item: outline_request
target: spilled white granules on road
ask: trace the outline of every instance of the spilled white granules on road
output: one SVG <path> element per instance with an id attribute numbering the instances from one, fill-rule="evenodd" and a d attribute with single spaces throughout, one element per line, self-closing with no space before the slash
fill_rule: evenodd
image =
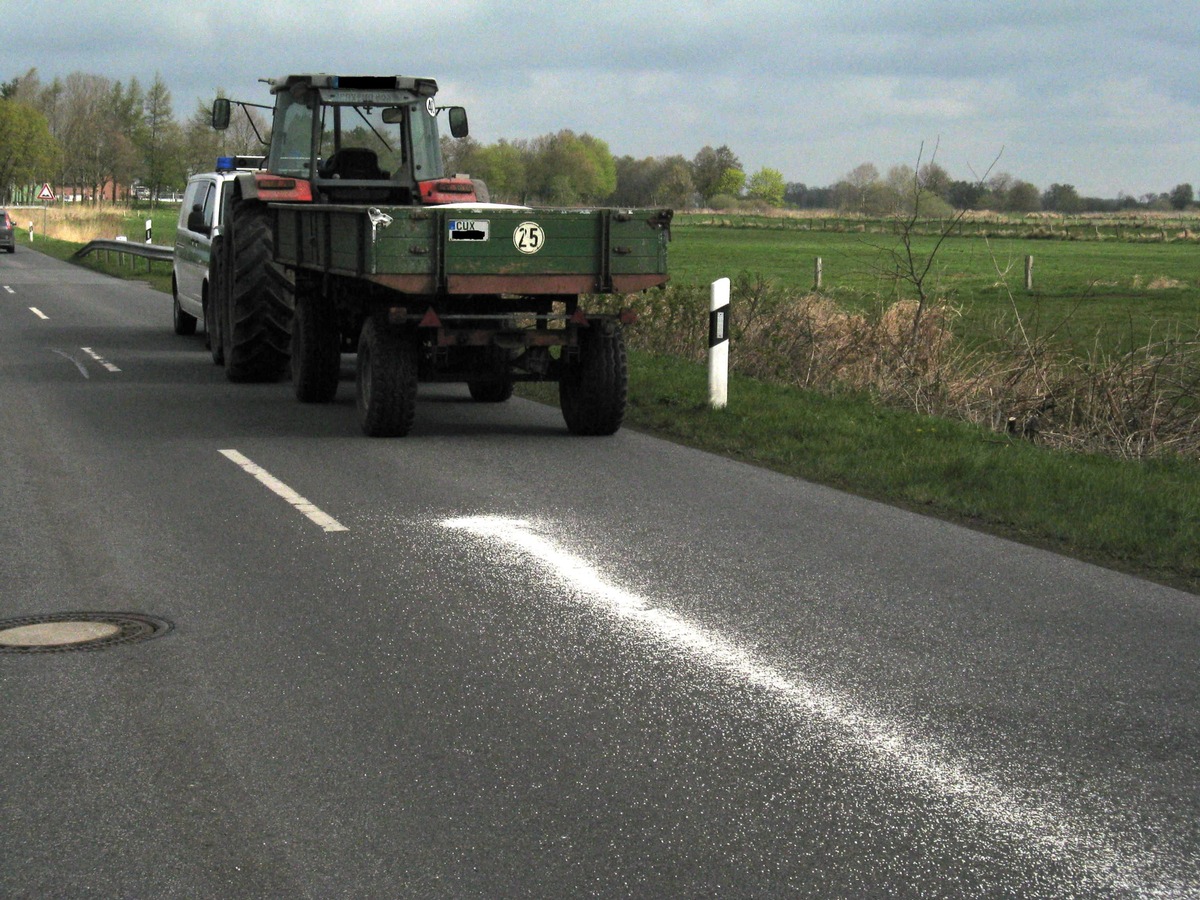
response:
<path id="1" fill-rule="evenodd" d="M 534 561 L 582 603 L 638 628 L 648 638 L 664 642 L 686 657 L 773 697 L 799 717 L 816 719 L 836 729 L 858 751 L 898 768 L 907 779 L 953 802 L 964 813 L 1060 861 L 1070 860 L 1097 893 L 1120 892 L 1149 897 L 1188 896 L 1195 885 L 1185 885 L 1168 876 L 1163 861 L 1143 848 L 1131 846 L 1097 826 L 1070 822 L 1062 809 L 1050 803 L 1032 803 L 1013 796 L 995 782 L 901 727 L 855 703 L 853 699 L 794 675 L 783 674 L 715 631 L 694 623 L 606 580 L 593 565 L 538 532 L 535 525 L 527 520 L 493 516 L 469 516 L 442 520 L 440 525 L 513 550 Z"/>

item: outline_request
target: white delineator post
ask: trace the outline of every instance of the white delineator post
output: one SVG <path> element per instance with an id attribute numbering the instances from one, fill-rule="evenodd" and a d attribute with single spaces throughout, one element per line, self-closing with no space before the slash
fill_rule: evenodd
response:
<path id="1" fill-rule="evenodd" d="M 730 289 L 731 283 L 729 278 L 721 278 L 711 284 L 709 330 L 709 385 L 710 405 L 717 410 L 727 406 L 728 389 Z"/>

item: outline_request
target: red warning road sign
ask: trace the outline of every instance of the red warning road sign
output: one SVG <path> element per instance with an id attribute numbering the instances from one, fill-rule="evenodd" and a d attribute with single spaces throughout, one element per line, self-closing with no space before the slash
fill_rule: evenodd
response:
<path id="1" fill-rule="evenodd" d="M 55 196 L 52 188 L 49 183 L 44 183 L 37 197 L 38 200 L 45 201 L 55 201 Z"/>

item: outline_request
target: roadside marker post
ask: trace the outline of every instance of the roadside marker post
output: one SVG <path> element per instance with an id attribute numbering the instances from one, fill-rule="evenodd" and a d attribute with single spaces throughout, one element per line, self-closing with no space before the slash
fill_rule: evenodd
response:
<path id="1" fill-rule="evenodd" d="M 710 405 L 715 409 L 726 408 L 728 396 L 729 334 L 729 322 L 731 283 L 729 278 L 722 278 L 712 283 L 710 297 L 709 338 L 709 387 Z"/>

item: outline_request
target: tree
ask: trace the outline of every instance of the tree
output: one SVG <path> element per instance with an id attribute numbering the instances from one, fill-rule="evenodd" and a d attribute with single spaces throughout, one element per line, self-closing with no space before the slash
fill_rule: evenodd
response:
<path id="1" fill-rule="evenodd" d="M 536 194 L 552 203 L 565 206 L 598 201 L 611 195 L 616 188 L 616 165 L 606 143 L 588 134 L 577 135 L 572 130 L 564 130 L 534 140 L 530 148 L 534 160 L 528 169 L 531 179 L 530 189 Z"/>
<path id="2" fill-rule="evenodd" d="M 1081 205 L 1079 195 L 1073 185 L 1053 183 L 1041 197 L 1043 209 L 1063 213 L 1073 213 L 1078 211 Z"/>
<path id="3" fill-rule="evenodd" d="M 639 206 L 648 203 L 658 176 L 658 161 L 650 157 L 639 159 L 629 156 L 623 156 L 615 160 L 617 179 L 617 185 L 610 199 L 617 206 Z"/>
<path id="4" fill-rule="evenodd" d="M 182 131 L 183 148 L 181 161 L 185 170 L 188 175 L 211 170 L 215 164 L 217 158 L 222 155 L 221 148 L 225 133 L 214 130 L 211 123 L 211 108 L 202 101 L 198 101 L 194 112 L 184 125 Z"/>
<path id="5" fill-rule="evenodd" d="M 972 210 L 983 208 L 988 195 L 988 187 L 980 182 L 969 182 L 961 180 L 952 180 L 948 186 L 947 193 L 947 200 L 956 209 Z"/>
<path id="6" fill-rule="evenodd" d="M 670 157 L 637 159 L 627 156 L 616 159 L 617 187 L 613 194 L 608 198 L 608 202 L 620 206 L 640 206 L 659 205 L 681 208 L 692 206 L 695 192 L 690 164 L 684 157 L 678 155 Z"/>
<path id="7" fill-rule="evenodd" d="M 900 164 L 889 168 L 884 184 L 889 193 L 894 199 L 894 214 L 911 214 L 916 202 L 917 179 L 915 171 L 910 165 Z"/>
<path id="8" fill-rule="evenodd" d="M 746 187 L 747 196 L 752 199 L 761 201 L 775 207 L 782 205 L 786 186 L 783 174 L 777 170 L 771 168 L 763 167 L 751 176 L 748 181 Z"/>
<path id="9" fill-rule="evenodd" d="M 502 139 L 495 144 L 480 148 L 471 158 L 468 173 L 485 181 L 494 200 L 524 203 L 529 197 L 529 156 L 521 148 Z"/>
<path id="10" fill-rule="evenodd" d="M 934 160 L 932 160 L 919 168 L 920 189 L 935 195 L 945 201 L 949 201 L 949 192 L 952 179 L 946 169 Z"/>
<path id="11" fill-rule="evenodd" d="M 142 121 L 144 128 L 140 135 L 139 147 L 144 159 L 144 179 L 151 189 L 151 193 L 155 203 L 163 187 L 180 185 L 187 179 L 183 159 L 183 138 L 181 130 L 173 118 L 171 94 L 160 74 L 156 73 L 154 81 L 144 97 Z"/>
<path id="12" fill-rule="evenodd" d="M 866 203 L 868 189 L 879 181 L 879 171 L 873 163 L 863 162 L 850 171 L 843 180 L 853 190 L 853 200 L 846 206 L 856 212 L 866 212 Z"/>
<path id="13" fill-rule="evenodd" d="M 745 173 L 739 168 L 726 168 L 714 186 L 714 196 L 729 196 L 736 197 L 740 195 L 745 185 L 746 179 Z"/>
<path id="14" fill-rule="evenodd" d="M 692 206 L 695 189 L 691 166 L 681 154 L 658 160 L 656 183 L 650 197 L 652 204 L 680 208 Z"/>
<path id="15" fill-rule="evenodd" d="M 721 183 L 730 169 L 740 173 L 744 170 L 739 160 L 728 146 L 723 145 L 715 150 L 710 146 L 706 146 L 699 151 L 691 162 L 693 183 L 703 202 L 707 203 L 715 195 L 725 193 L 739 193 L 742 188 L 740 183 L 734 191 L 724 190 Z M 732 179 L 727 179 L 725 188 Z"/>
<path id="16" fill-rule="evenodd" d="M 142 119 L 144 95 L 138 81 L 135 77 L 125 89 L 119 81 L 113 86 L 109 102 L 110 116 L 110 127 L 106 130 L 104 155 L 110 166 L 106 179 L 110 184 L 112 193 L 111 200 L 117 200 L 117 184 L 130 184 L 141 170 L 141 163 L 136 145 L 143 128 Z"/>
<path id="17" fill-rule="evenodd" d="M 1038 211 L 1041 207 L 1041 196 L 1036 186 L 1027 181 L 1017 180 L 1008 190 L 1005 197 L 1004 209 L 1010 212 L 1025 213 Z"/>
<path id="18" fill-rule="evenodd" d="M 7 194 L 12 187 L 49 180 L 60 163 L 61 151 L 49 130 L 45 117 L 31 106 L 12 100 L 0 100 L 0 194 Z"/>
<path id="19" fill-rule="evenodd" d="M 98 197 L 101 186 L 114 166 L 109 156 L 115 143 L 108 132 L 112 127 L 109 105 L 113 84 L 106 78 L 74 71 L 63 81 L 62 106 L 62 127 L 59 138 L 64 152 L 64 167 L 62 181 L 76 189 L 89 188 L 93 198 Z"/>
<path id="20" fill-rule="evenodd" d="M 1194 202 L 1194 192 L 1191 183 L 1184 183 L 1176 186 L 1170 193 L 1170 203 L 1172 207 L 1177 210 L 1182 210 L 1187 208 Z"/>

